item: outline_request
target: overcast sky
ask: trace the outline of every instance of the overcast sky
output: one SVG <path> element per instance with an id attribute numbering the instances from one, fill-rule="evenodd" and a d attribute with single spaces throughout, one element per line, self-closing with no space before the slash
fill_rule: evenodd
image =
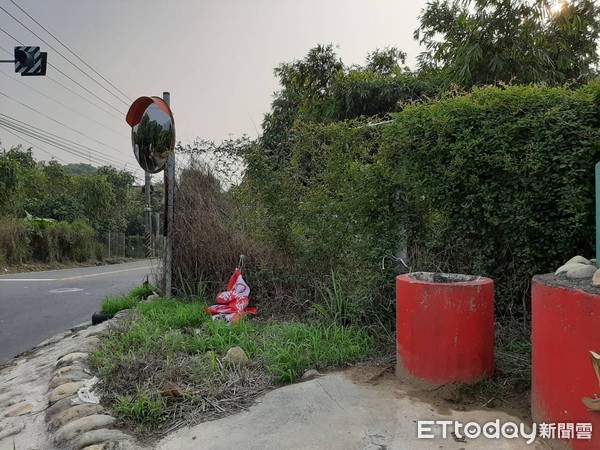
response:
<path id="1" fill-rule="evenodd" d="M 105 162 L 133 171 L 138 169 L 130 144 L 130 129 L 124 120 L 130 101 L 114 88 L 119 89 L 131 99 L 170 92 L 178 140 L 188 143 L 197 137 L 216 141 L 245 134 L 255 138 L 278 85 L 272 69 L 281 63 L 301 59 L 314 45 L 332 43 L 345 64 L 363 64 L 368 51 L 393 45 L 408 53 L 408 63 L 412 68 L 420 50 L 412 35 L 426 0 L 129 0 L 13 0 L 115 86 L 110 86 L 28 17 L 10 0 L 0 0 L 0 6 L 36 33 L 37 37 L 0 8 L 0 59 L 10 59 L 15 44 L 38 45 L 48 53 L 47 77 L 23 77 L 15 73 L 13 64 L 0 64 L 0 113 L 4 115 L 70 140 L 83 147 L 88 156 L 75 156 L 29 137 L 15 137 L 0 127 L 0 139 L 4 148 L 19 143 L 29 146 L 25 139 L 34 144 L 35 157 L 46 161 L 53 157 L 69 162 Z M 70 64 L 42 40 L 49 44 L 103 85 L 105 90 Z"/>

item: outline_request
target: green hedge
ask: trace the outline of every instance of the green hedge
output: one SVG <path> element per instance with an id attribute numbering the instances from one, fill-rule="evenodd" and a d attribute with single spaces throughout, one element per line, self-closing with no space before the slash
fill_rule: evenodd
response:
<path id="1" fill-rule="evenodd" d="M 492 276 L 497 282 L 501 311 L 511 312 L 515 306 L 527 302 L 529 281 L 534 274 L 552 271 L 575 254 L 594 255 L 594 165 L 600 158 L 600 123 L 599 106 L 600 82 L 596 81 L 578 91 L 540 86 L 526 86 L 483 89 L 425 106 L 413 106 L 405 109 L 386 130 L 385 160 L 395 170 L 391 179 L 403 185 L 419 218 L 411 227 L 412 243 L 423 249 L 426 255 L 445 255 L 451 269 Z"/>
<path id="2" fill-rule="evenodd" d="M 296 123 L 279 153 L 285 157 L 270 165 L 260 145 L 252 146 L 246 155 L 247 175 L 237 194 L 248 210 L 243 222 L 248 232 L 298 259 L 298 272 L 310 283 L 318 283 L 331 275 L 331 269 L 348 273 L 344 283 L 372 293 L 383 288 L 390 307 L 393 301 L 393 268 L 382 269 L 382 259 L 395 254 L 407 240 L 413 270 L 451 271 L 492 276 L 496 281 L 499 312 L 521 314 L 528 298 L 530 276 L 551 271 L 575 254 L 594 254 L 594 165 L 600 158 L 600 81 L 595 81 L 577 91 L 541 86 L 490 87 L 423 105 L 407 106 L 390 124 L 372 127 L 358 120 L 323 125 Z"/>

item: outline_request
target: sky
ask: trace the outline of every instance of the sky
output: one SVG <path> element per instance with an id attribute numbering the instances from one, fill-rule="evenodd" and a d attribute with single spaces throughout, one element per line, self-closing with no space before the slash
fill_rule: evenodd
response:
<path id="1" fill-rule="evenodd" d="M 125 121 L 125 115 L 132 101 L 141 96 L 161 96 L 164 91 L 171 92 L 171 108 L 174 114 L 177 140 L 187 145 L 197 138 L 216 141 L 248 135 L 253 138 L 261 133 L 261 123 L 279 86 L 272 70 L 281 63 L 302 59 L 310 49 L 318 44 L 333 44 L 345 65 L 364 64 L 367 54 L 378 48 L 396 46 L 408 54 L 407 64 L 414 68 L 420 47 L 413 37 L 425 0 L 102 0 L 0 0 L 0 60 L 11 59 L 13 48 L 19 45 L 39 46 L 48 53 L 47 75 L 43 77 L 21 77 L 10 63 L 0 64 L 0 139 L 3 148 L 18 144 L 33 148 L 35 159 L 48 161 L 53 157 L 63 163 L 90 163 L 95 166 L 106 164 L 142 174 L 131 149 L 130 128 Z M 15 131 L 16 137 L 2 127 L 3 120 L 17 121 L 27 130 L 36 128 L 71 141 L 71 153 Z M 24 13 L 20 7 L 48 30 L 49 34 Z M 68 47 L 63 47 L 55 37 Z"/>

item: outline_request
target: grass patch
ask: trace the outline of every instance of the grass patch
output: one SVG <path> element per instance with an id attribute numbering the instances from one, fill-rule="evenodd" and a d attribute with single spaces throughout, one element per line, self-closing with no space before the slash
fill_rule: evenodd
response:
<path id="1" fill-rule="evenodd" d="M 125 296 L 108 296 L 104 298 L 101 304 L 100 311 L 103 314 L 113 315 L 122 310 L 130 309 L 136 306 L 140 300 L 145 298 L 153 293 L 153 286 L 149 285 L 143 285 L 133 289 Z"/>
<path id="2" fill-rule="evenodd" d="M 99 348 L 91 353 L 91 366 L 102 381 L 105 402 L 117 417 L 147 433 L 152 432 L 162 434 L 181 426 L 216 417 L 247 406 L 265 390 L 277 384 L 297 381 L 308 368 L 320 369 L 340 367 L 371 357 L 377 340 L 367 331 L 356 327 L 333 324 L 246 320 L 229 325 L 222 321 L 212 321 L 203 304 L 166 299 L 137 303 L 135 318 L 117 324 L 108 332 Z M 224 358 L 228 350 L 235 346 L 240 346 L 251 360 L 244 366 L 228 364 Z"/>
<path id="3" fill-rule="evenodd" d="M 129 309 L 133 307 L 137 304 L 139 300 L 128 296 L 122 296 L 112 297 L 108 296 L 102 301 L 100 311 L 103 314 L 109 314 L 113 315 L 122 310 Z"/>

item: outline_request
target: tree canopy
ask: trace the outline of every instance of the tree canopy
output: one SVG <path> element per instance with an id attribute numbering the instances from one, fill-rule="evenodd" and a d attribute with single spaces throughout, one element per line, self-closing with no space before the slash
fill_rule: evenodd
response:
<path id="1" fill-rule="evenodd" d="M 525 84 L 536 82 L 544 82 L 550 84 L 572 83 L 581 84 L 589 81 L 598 62 L 597 41 L 600 29 L 600 10 L 593 0 L 576 0 L 561 3 L 559 8 L 552 8 L 547 0 L 433 0 L 427 4 L 420 17 L 420 25 L 413 35 L 427 49 L 419 57 L 420 71 L 441 71 L 445 85 L 456 84 L 464 88 L 481 85 L 504 83 Z"/>

